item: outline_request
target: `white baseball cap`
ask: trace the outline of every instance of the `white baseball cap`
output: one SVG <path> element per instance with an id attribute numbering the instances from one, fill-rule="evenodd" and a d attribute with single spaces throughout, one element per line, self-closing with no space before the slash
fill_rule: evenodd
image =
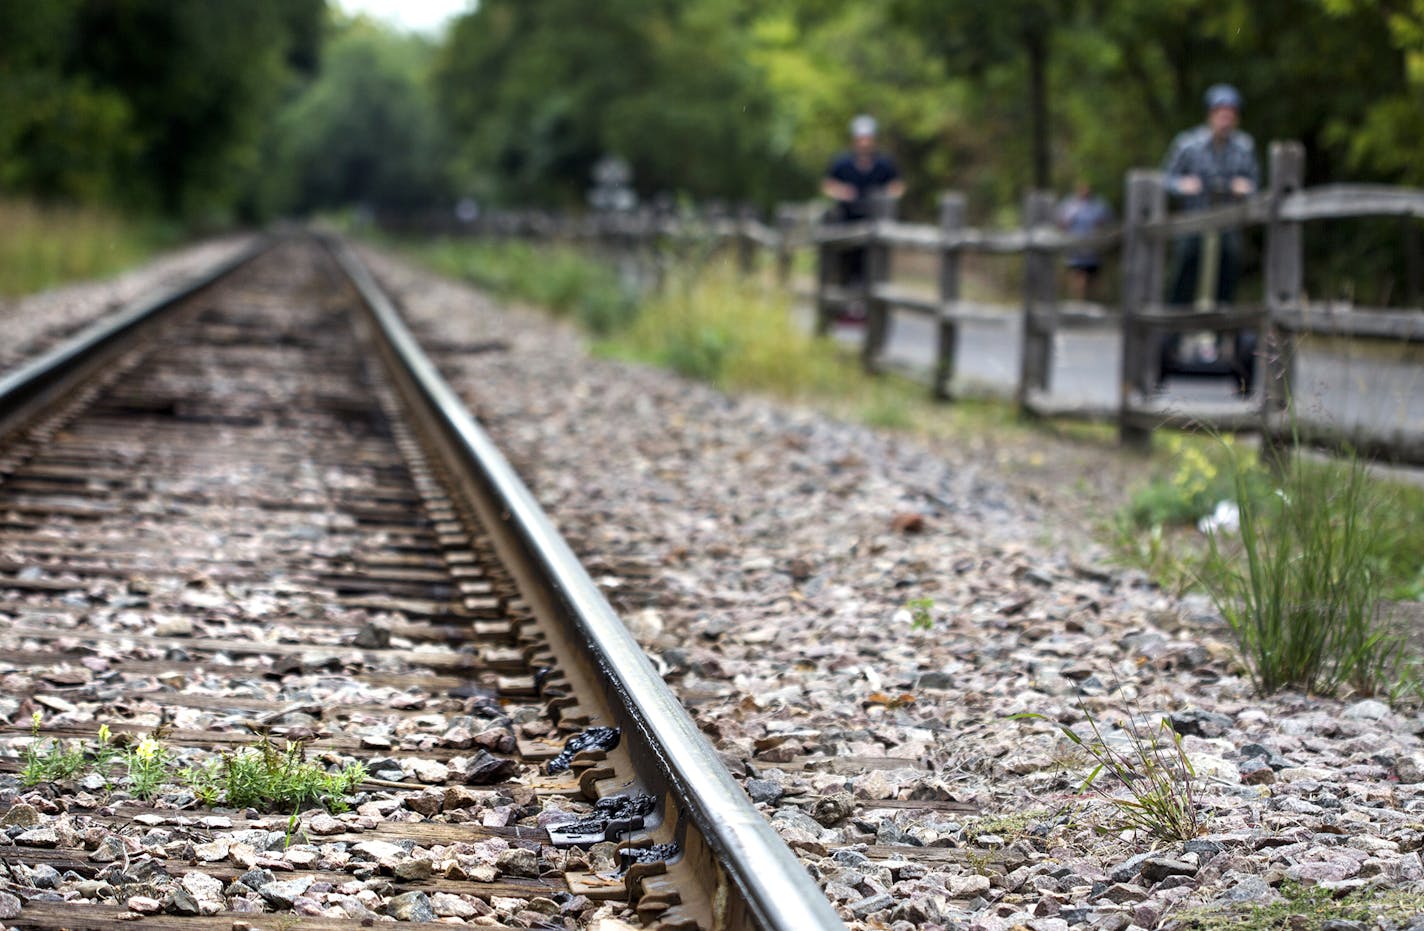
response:
<path id="1" fill-rule="evenodd" d="M 877 121 L 871 116 L 862 114 L 855 117 L 851 122 L 850 127 L 852 137 L 876 136 L 877 131 Z"/>

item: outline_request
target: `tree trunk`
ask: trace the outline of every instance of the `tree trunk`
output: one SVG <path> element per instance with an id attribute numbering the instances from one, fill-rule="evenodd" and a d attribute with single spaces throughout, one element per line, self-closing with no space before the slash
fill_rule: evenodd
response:
<path id="1" fill-rule="evenodd" d="M 1031 27 L 1025 34 L 1026 50 L 1028 54 L 1033 173 L 1033 182 L 1036 189 L 1047 190 L 1051 188 L 1051 156 L 1049 146 L 1047 70 L 1049 54 L 1046 31 Z"/>

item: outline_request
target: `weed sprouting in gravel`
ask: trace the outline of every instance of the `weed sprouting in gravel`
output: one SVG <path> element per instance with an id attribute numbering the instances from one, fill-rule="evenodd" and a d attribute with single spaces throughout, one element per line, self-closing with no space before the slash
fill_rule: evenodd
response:
<path id="1" fill-rule="evenodd" d="M 43 721 L 43 712 L 35 711 L 31 718 L 31 741 L 24 749 L 20 780 L 26 788 L 45 783 L 61 782 L 71 778 L 83 770 L 86 762 L 85 750 L 75 743 L 64 743 L 57 739 L 41 740 L 39 734 Z"/>
<path id="2" fill-rule="evenodd" d="M 1164 717 L 1150 730 L 1138 724 L 1136 711 L 1130 707 L 1122 735 L 1105 736 L 1096 717 L 1080 703 L 1090 734 L 1079 734 L 1072 726 L 1053 721 L 1042 714 L 1028 713 L 1011 716 L 1021 720 L 1032 719 L 1049 721 L 1089 757 L 1093 767 L 1081 784 L 1080 791 L 1092 790 L 1115 806 L 1122 827 L 1168 840 L 1184 841 L 1199 835 L 1202 823 L 1194 768 L 1182 747 L 1181 737 Z M 1106 774 L 1127 793 L 1126 797 L 1104 786 L 1099 778 Z"/>
<path id="3" fill-rule="evenodd" d="M 1246 481 L 1251 471 L 1233 455 L 1230 461 L 1238 492 L 1240 537 L 1228 540 L 1211 533 L 1200 579 L 1235 634 L 1241 652 L 1259 690 L 1268 693 L 1293 686 L 1317 694 L 1334 694 L 1346 686 L 1361 694 L 1389 693 L 1409 684 L 1412 657 L 1405 638 L 1381 616 L 1379 604 L 1384 591 L 1382 551 L 1390 543 L 1393 504 L 1390 494 L 1368 476 L 1365 462 L 1354 455 L 1330 464 L 1307 463 L 1296 451 L 1281 463 L 1282 480 L 1272 495 L 1252 495 Z"/>
<path id="4" fill-rule="evenodd" d="M 906 607 L 909 611 L 911 616 L 910 626 L 912 630 L 918 630 L 927 631 L 932 629 L 934 625 L 934 619 L 932 613 L 934 606 L 933 598 L 918 598 L 907 602 Z"/>
<path id="5" fill-rule="evenodd" d="M 1173 926 L 1181 931 L 1290 931 L 1297 928 L 1326 928 L 1333 922 L 1342 922 L 1336 927 L 1401 927 L 1424 912 L 1424 896 L 1411 889 L 1370 888 L 1340 893 L 1318 885 L 1308 887 L 1292 881 L 1284 881 L 1276 888 L 1280 898 L 1266 904 L 1243 903 L 1190 907 L 1176 914 Z"/>
<path id="6" fill-rule="evenodd" d="M 317 802 L 333 812 L 345 811 L 348 797 L 368 775 L 362 763 L 351 763 L 334 772 L 307 760 L 304 744 L 290 741 L 281 749 L 265 736 L 252 745 L 176 769 L 176 757 L 158 731 L 120 748 L 106 723 L 100 725 L 95 739 L 87 745 L 79 741 L 41 740 L 39 735 L 44 715 L 38 711 L 32 716 L 31 741 L 22 751 L 20 778 L 25 787 L 66 782 L 87 772 L 97 773 L 111 787 L 115 767 L 123 764 L 128 790 L 136 799 L 151 800 L 176 780 L 190 789 L 200 804 L 298 811 Z"/>
<path id="7" fill-rule="evenodd" d="M 256 744 L 186 768 L 180 774 L 180 778 L 205 805 L 224 804 L 235 807 L 254 807 L 266 809 L 297 810 L 317 802 L 335 813 L 347 809 L 346 797 L 366 778 L 366 770 L 361 763 L 350 764 L 333 773 L 306 759 L 305 746 L 300 742 L 289 742 L 280 749 L 269 738 L 261 737 Z"/>
<path id="8" fill-rule="evenodd" d="M 135 797 L 144 800 L 152 799 L 169 780 L 172 758 L 171 753 L 156 736 L 150 735 L 144 737 L 124 754 L 124 760 L 127 767 L 130 790 Z"/>

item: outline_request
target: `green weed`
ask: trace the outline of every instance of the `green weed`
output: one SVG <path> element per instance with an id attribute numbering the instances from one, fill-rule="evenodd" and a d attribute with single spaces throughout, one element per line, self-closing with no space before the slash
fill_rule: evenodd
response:
<path id="1" fill-rule="evenodd" d="M 1202 822 L 1196 795 L 1195 771 L 1182 748 L 1180 736 L 1164 717 L 1152 731 L 1138 725 L 1135 714 L 1127 713 L 1124 733 L 1111 739 L 1104 735 L 1097 720 L 1086 708 L 1082 708 L 1091 734 L 1081 735 L 1072 727 L 1035 713 L 1013 715 L 1014 719 L 1037 719 L 1056 724 L 1066 737 L 1090 758 L 1093 767 L 1081 785 L 1080 791 L 1091 789 L 1116 807 L 1121 827 L 1143 832 L 1168 840 L 1187 840 L 1199 834 Z M 1128 794 L 1124 797 L 1104 787 L 1099 780 L 1105 774 Z"/>
<path id="2" fill-rule="evenodd" d="M 127 768 L 130 790 L 135 797 L 144 800 L 152 799 L 168 781 L 172 762 L 172 754 L 155 735 L 147 735 L 125 753 L 123 758 Z"/>
<path id="3" fill-rule="evenodd" d="M 1424 913 L 1424 897 L 1417 892 L 1383 888 L 1354 891 L 1339 897 L 1332 891 L 1315 886 L 1309 887 L 1287 881 L 1277 887 L 1282 899 L 1268 904 L 1243 904 L 1227 906 L 1205 906 L 1186 909 L 1176 914 L 1173 926 L 1183 931 L 1292 931 L 1323 928 L 1330 920 L 1356 921 L 1372 927 L 1405 922 Z"/>
<path id="4" fill-rule="evenodd" d="M 281 749 L 263 736 L 256 744 L 186 768 L 180 774 L 180 778 L 204 804 L 224 804 L 234 807 L 252 807 L 270 810 L 298 810 L 317 802 L 334 812 L 346 810 L 346 798 L 366 777 L 365 767 L 358 763 L 350 764 L 336 772 L 329 772 L 320 765 L 307 761 L 301 742 L 289 742 Z"/>
<path id="5" fill-rule="evenodd" d="M 975 844 L 982 835 L 993 835 L 1004 838 L 1006 843 L 1011 843 L 1036 826 L 1054 820 L 1058 813 L 1045 809 L 1029 809 L 1008 814 L 985 816 L 966 823 L 963 829 L 964 838 Z"/>
<path id="6" fill-rule="evenodd" d="M 929 598 L 920 598 L 909 601 L 906 606 L 911 614 L 911 621 L 910 626 L 912 630 L 931 630 L 934 625 L 934 620 L 931 612 L 934 606 L 934 601 Z"/>
<path id="7" fill-rule="evenodd" d="M 1239 458 L 1234 440 L 1226 435 L 1209 442 L 1181 434 L 1167 434 L 1162 442 L 1164 454 L 1173 465 L 1170 473 L 1153 479 L 1134 490 L 1122 516 L 1133 527 L 1143 530 L 1158 526 L 1194 526 L 1199 519 L 1211 514 L 1218 502 L 1235 499 L 1237 493 L 1237 478 L 1243 479 L 1248 491 L 1257 495 L 1267 490 L 1268 476 L 1264 469 L 1251 466 Z"/>
<path id="8" fill-rule="evenodd" d="M 1278 476 L 1255 462 L 1252 454 L 1228 438 L 1169 434 L 1160 442 L 1161 454 L 1169 464 L 1161 474 L 1133 490 L 1129 500 L 1103 528 L 1120 560 L 1148 572 L 1165 590 L 1179 594 L 1210 579 L 1222 566 L 1211 565 L 1209 541 L 1196 531 L 1196 523 L 1222 501 L 1247 502 L 1262 529 L 1273 524 L 1278 515 L 1274 504 L 1290 493 L 1284 482 L 1295 481 L 1328 488 L 1342 476 L 1337 464 L 1292 455 L 1289 469 Z M 1367 532 L 1357 535 L 1360 557 L 1379 576 L 1381 596 L 1401 600 L 1424 599 L 1424 536 L 1415 530 L 1424 520 L 1424 489 L 1367 474 L 1361 492 L 1390 502 L 1387 507 L 1371 509 Z M 1225 552 L 1236 556 L 1241 551 L 1218 537 Z"/>
<path id="9" fill-rule="evenodd" d="M 55 739 L 41 741 L 38 735 L 43 721 L 43 712 L 35 711 L 31 718 L 31 742 L 24 748 L 20 776 L 22 784 L 28 788 L 44 783 L 55 783 L 68 780 L 83 770 L 86 762 L 86 755 L 82 747 L 72 742 L 67 744 Z"/>
<path id="10" fill-rule="evenodd" d="M 1384 589 L 1381 550 L 1391 546 L 1390 517 L 1394 504 L 1386 487 L 1367 476 L 1365 463 L 1356 457 L 1324 464 L 1303 462 L 1297 453 L 1282 462 L 1283 480 L 1272 495 L 1254 496 L 1246 483 L 1244 466 L 1235 469 L 1240 518 L 1239 539 L 1210 534 L 1201 580 L 1232 629 L 1257 687 L 1267 693 L 1290 687 L 1331 695 L 1346 685 L 1365 695 L 1392 691 L 1400 685 L 1410 667 L 1410 652 L 1403 636 L 1382 619 L 1378 605 Z"/>
<path id="11" fill-rule="evenodd" d="M 110 782 L 115 765 L 123 764 L 130 793 L 136 798 L 150 800 L 176 778 L 189 788 L 200 803 L 207 806 L 226 804 L 236 807 L 254 807 L 297 811 L 316 802 L 334 812 L 346 810 L 346 799 L 367 776 L 364 766 L 354 762 L 333 773 L 306 759 L 303 744 L 293 741 L 280 750 L 265 736 L 252 745 L 187 766 L 175 773 L 175 758 L 158 733 L 147 735 L 124 749 L 117 746 L 106 723 L 100 725 L 95 740 L 87 746 L 78 741 L 39 740 L 43 714 L 37 711 L 32 715 L 32 741 L 23 749 L 20 776 L 23 786 L 63 782 L 91 770 Z"/>

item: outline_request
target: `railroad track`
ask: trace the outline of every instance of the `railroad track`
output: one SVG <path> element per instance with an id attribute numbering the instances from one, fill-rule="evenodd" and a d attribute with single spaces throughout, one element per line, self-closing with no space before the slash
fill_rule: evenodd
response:
<path id="1" fill-rule="evenodd" d="M 263 245 L 185 287 L 129 307 L 0 381 L 0 711 L 9 722 L 0 769 L 0 920 L 18 928 L 350 928 L 387 920 L 552 928 L 761 929 L 787 931 L 841 926 L 824 897 L 731 780 L 532 498 L 429 363 L 352 250 L 292 237 Z"/>

